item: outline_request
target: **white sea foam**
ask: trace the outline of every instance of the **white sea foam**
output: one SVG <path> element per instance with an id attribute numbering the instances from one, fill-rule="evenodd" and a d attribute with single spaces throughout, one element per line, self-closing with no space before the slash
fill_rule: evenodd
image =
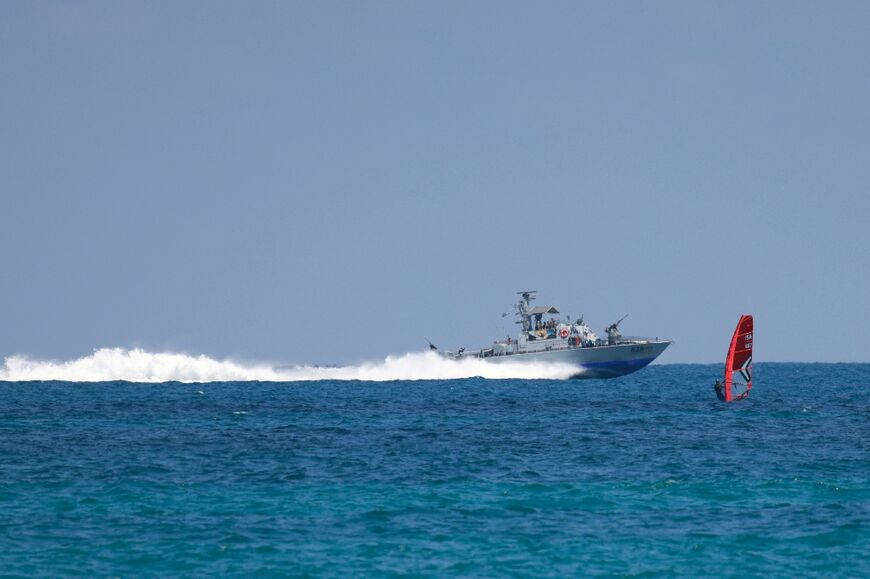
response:
<path id="1" fill-rule="evenodd" d="M 80 382 L 92 382 L 121 380 L 135 382 L 279 381 L 346 380 L 376 381 L 454 379 L 473 377 L 496 379 L 565 379 L 578 372 L 578 368 L 571 365 L 513 361 L 494 363 L 476 359 L 450 360 L 428 351 L 389 356 L 382 361 L 349 366 L 331 367 L 306 366 L 280 367 L 259 363 L 243 363 L 230 360 L 217 360 L 204 355 L 197 356 L 170 352 L 150 352 L 142 349 L 102 348 L 88 356 L 66 361 L 45 361 L 20 355 L 8 356 L 0 370 L 0 381 L 56 380 Z"/>

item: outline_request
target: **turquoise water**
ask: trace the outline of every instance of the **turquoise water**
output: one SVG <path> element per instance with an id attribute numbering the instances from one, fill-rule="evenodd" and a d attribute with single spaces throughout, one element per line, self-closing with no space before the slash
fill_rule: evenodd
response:
<path id="1" fill-rule="evenodd" d="M 159 384 L 34 382 L 0 384 L 0 573 L 11 576 L 280 574 L 329 576 L 410 574 L 433 575 L 581 575 L 870 576 L 870 364 L 756 364 L 756 386 L 748 400 L 728 406 L 717 401 L 711 386 L 719 366 L 663 365 L 611 381 L 497 381 L 477 379 L 442 381 Z"/>

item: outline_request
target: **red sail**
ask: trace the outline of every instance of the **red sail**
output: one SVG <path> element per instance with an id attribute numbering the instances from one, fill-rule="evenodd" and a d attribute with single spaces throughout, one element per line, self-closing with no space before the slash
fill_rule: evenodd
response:
<path id="1" fill-rule="evenodd" d="M 726 359 L 725 374 L 725 399 L 728 403 L 733 400 L 739 400 L 747 396 L 752 386 L 751 366 L 752 360 L 753 328 L 753 316 L 744 314 L 740 319 L 733 335 Z"/>

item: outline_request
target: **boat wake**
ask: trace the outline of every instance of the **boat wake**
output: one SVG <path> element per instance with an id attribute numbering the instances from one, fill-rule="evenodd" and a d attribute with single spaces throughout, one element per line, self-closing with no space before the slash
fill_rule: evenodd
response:
<path id="1" fill-rule="evenodd" d="M 87 356 L 66 361 L 37 360 L 21 355 L 8 356 L 0 370 L 0 381 L 42 381 L 51 380 L 81 382 L 123 381 L 157 383 L 164 382 L 289 381 L 342 380 L 381 381 L 400 380 L 437 380 L 479 377 L 490 379 L 566 379 L 578 373 L 578 367 L 570 365 L 536 362 L 508 361 L 496 364 L 477 359 L 449 360 L 429 351 L 390 356 L 381 361 L 349 366 L 331 367 L 307 366 L 280 367 L 259 363 L 246 363 L 171 352 L 150 352 L 142 349 L 102 348 Z"/>

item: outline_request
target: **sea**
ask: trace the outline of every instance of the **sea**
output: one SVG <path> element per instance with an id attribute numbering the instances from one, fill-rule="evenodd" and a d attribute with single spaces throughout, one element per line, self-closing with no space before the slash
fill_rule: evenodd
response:
<path id="1" fill-rule="evenodd" d="M 355 577 L 388 576 L 562 577 L 566 576 L 869 577 L 870 565 L 870 364 L 756 363 L 751 396 L 730 405 L 717 400 L 712 387 L 722 365 L 656 365 L 613 381 L 516 378 L 340 379 L 210 381 L 0 380 L 0 575 L 8 577 L 271 576 Z"/>

